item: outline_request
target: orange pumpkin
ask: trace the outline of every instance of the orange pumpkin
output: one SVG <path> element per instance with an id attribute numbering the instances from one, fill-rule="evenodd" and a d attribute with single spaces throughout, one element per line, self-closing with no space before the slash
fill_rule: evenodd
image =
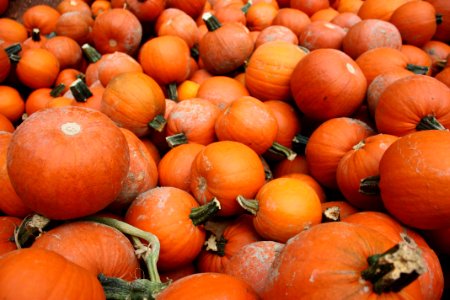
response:
<path id="1" fill-rule="evenodd" d="M 91 33 L 93 29 L 94 21 L 91 16 L 78 11 L 73 11 L 62 14 L 58 19 L 55 30 L 57 36 L 66 36 L 71 38 L 76 41 L 80 46 L 91 41 L 92 39 Z"/>
<path id="2" fill-rule="evenodd" d="M 5 18 L 0 18 L 0 40 L 2 40 L 2 43 L 11 43 L 11 44 L 25 41 L 28 37 L 27 30 L 23 24 L 13 19 L 4 17 Z"/>
<path id="3" fill-rule="evenodd" d="M 281 25 L 286 27 L 290 29 L 298 36 L 305 26 L 311 22 L 309 16 L 304 12 L 300 10 L 288 7 L 280 8 L 272 21 L 272 25 Z"/>
<path id="4" fill-rule="evenodd" d="M 30 32 L 37 27 L 43 35 L 49 34 L 55 31 L 57 21 L 61 14 L 58 10 L 51 6 L 46 4 L 37 4 L 39 5 L 34 5 L 26 9 L 23 13 L 22 17 L 22 21 L 26 29 Z"/>
<path id="5" fill-rule="evenodd" d="M 358 11 L 358 15 L 363 19 L 378 19 L 386 21 L 390 21 L 389 20 L 395 10 L 401 6 L 406 3 L 415 0 L 399 0 L 385 1 L 381 2 L 376 0 L 364 0 Z"/>
<path id="6" fill-rule="evenodd" d="M 140 22 L 150 22 L 155 21 L 164 9 L 166 4 L 166 0 L 126 0 L 126 8 L 134 14 Z"/>
<path id="7" fill-rule="evenodd" d="M 323 48 L 329 48 L 341 50 L 343 41 L 347 33 L 343 28 L 328 21 L 320 20 L 316 20 L 307 25 L 301 32 L 298 37 L 298 44 L 303 47 L 309 49 L 310 51 Z"/>
<path id="8" fill-rule="evenodd" d="M 4 49 L 0 47 L 0 83 L 4 81 L 8 76 L 10 72 L 11 68 L 11 64 L 10 59 L 8 54 Z"/>
<path id="9" fill-rule="evenodd" d="M 25 106 L 24 100 L 19 92 L 16 88 L 6 85 L 0 85 L 0 93 L 1 97 L 0 106 L 0 114 L 1 114 L 8 118 L 11 122 L 15 122 L 19 120 L 24 112 Z"/>
<path id="10" fill-rule="evenodd" d="M 176 8 L 166 8 L 158 17 L 155 23 L 155 31 L 158 36 L 169 35 L 176 35 L 181 38 L 185 41 L 189 48 L 191 48 L 197 45 L 200 37 L 199 29 L 194 20 L 188 14 L 181 10 Z"/>
<path id="11" fill-rule="evenodd" d="M 106 87 L 110 80 L 114 77 L 120 74 L 127 72 L 143 72 L 142 66 L 131 56 L 123 52 L 115 52 L 113 53 L 108 53 L 102 56 L 98 63 L 97 70 L 98 74 L 98 78 L 102 85 Z"/>
<path id="12" fill-rule="evenodd" d="M 14 236 L 14 233 L 15 229 L 19 226 L 22 220 L 18 218 L 10 216 L 0 216 L 0 256 L 6 253 L 14 250 L 17 249 L 16 243 L 10 239 Z"/>
<path id="13" fill-rule="evenodd" d="M 5 116 L 1 113 L 0 114 L 0 131 L 12 132 L 11 133 L 15 130 L 15 128 L 12 122 Z"/>
<path id="14" fill-rule="evenodd" d="M 122 133 L 114 123 L 102 113 L 90 109 L 71 106 L 47 109 L 36 112 L 25 120 L 14 132 L 7 154 L 7 169 L 12 184 L 17 194 L 26 205 L 38 213 L 53 219 L 67 219 L 79 217 L 94 213 L 104 208 L 112 202 L 119 193 L 128 170 L 129 164 L 129 156 L 127 143 Z"/>
<path id="15" fill-rule="evenodd" d="M 290 7 L 293 8 L 297 9 L 304 12 L 309 16 L 311 16 L 316 12 L 322 9 L 328 8 L 330 5 L 329 0 L 310 0 L 306 1 L 302 0 L 291 0 L 290 3 Z"/>
<path id="16" fill-rule="evenodd" d="M 210 101 L 215 104 L 222 110 L 231 103 L 235 100 L 243 96 L 249 96 L 249 92 L 245 86 L 242 83 L 235 79 L 227 76 L 210 76 L 205 79 L 201 82 L 197 92 L 197 96 L 195 97 L 206 99 Z"/>
<path id="17" fill-rule="evenodd" d="M 257 36 L 255 43 L 255 48 L 257 48 L 263 44 L 268 42 L 275 41 L 285 41 L 295 45 L 299 44 L 298 43 L 298 38 L 292 30 L 285 26 L 279 25 L 270 25 L 262 30 Z"/>
<path id="18" fill-rule="evenodd" d="M 48 50 L 41 48 L 29 48 L 31 49 L 26 49 L 21 53 L 19 62 L 16 68 L 16 74 L 21 83 L 33 89 L 51 87 L 54 83 L 60 71 L 60 65 L 56 56 Z"/>
<path id="19" fill-rule="evenodd" d="M 43 46 L 46 49 L 53 53 L 58 60 L 60 65 L 60 69 L 63 70 L 69 68 L 78 68 L 81 64 L 83 56 L 82 55 L 82 51 L 80 45 L 73 39 L 69 37 L 65 36 L 56 36 L 47 40 Z"/>

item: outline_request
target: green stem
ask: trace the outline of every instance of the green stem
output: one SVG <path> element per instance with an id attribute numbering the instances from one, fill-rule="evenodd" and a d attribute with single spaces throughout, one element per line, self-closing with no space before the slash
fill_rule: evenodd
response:
<path id="1" fill-rule="evenodd" d="M 105 298 L 109 300 L 136 300 L 155 299 L 157 294 L 167 287 L 168 283 L 161 283 L 155 282 L 145 279 L 138 279 L 131 282 L 123 280 L 119 278 L 107 277 L 102 274 L 98 274 L 98 279 L 102 286 L 105 293 Z"/>
<path id="2" fill-rule="evenodd" d="M 259 205 L 258 201 L 254 199 L 250 200 L 245 198 L 241 195 L 238 195 L 236 199 L 240 206 L 247 211 L 254 215 L 256 215 L 259 209 Z"/>
<path id="3" fill-rule="evenodd" d="M 203 14 L 202 18 L 205 23 L 208 30 L 209 31 L 211 32 L 216 30 L 222 26 L 219 20 L 213 15 L 209 12 L 207 12 Z"/>
<path id="4" fill-rule="evenodd" d="M 159 255 L 160 249 L 160 244 L 158 238 L 153 234 L 130 225 L 129 224 L 116 219 L 103 217 L 97 217 L 91 216 L 80 219 L 83 220 L 90 221 L 99 223 L 107 225 L 116 229 L 123 233 L 131 236 L 136 238 L 140 238 L 148 242 L 148 246 L 146 246 L 145 251 L 139 251 L 144 254 L 143 257 L 146 263 L 148 270 L 149 276 L 151 281 L 161 283 L 161 281 L 157 269 L 157 263 Z"/>
<path id="5" fill-rule="evenodd" d="M 57 85 L 50 91 L 50 96 L 56 98 L 54 97 L 59 97 L 61 95 L 65 88 L 66 87 L 64 83 L 61 83 Z"/>
<path id="6" fill-rule="evenodd" d="M 413 73 L 421 75 L 426 75 L 428 73 L 429 69 L 429 67 L 427 66 L 421 66 L 413 64 L 407 64 L 406 69 L 413 72 Z"/>
<path id="7" fill-rule="evenodd" d="M 375 176 L 370 176 L 365 178 L 360 181 L 359 192 L 365 195 L 372 196 L 376 196 L 380 195 L 380 191 L 379 186 L 380 176 L 378 175 L 373 175 Z"/>
<path id="8" fill-rule="evenodd" d="M 18 63 L 20 60 L 20 58 L 19 53 L 22 51 L 22 47 L 20 43 L 16 43 L 9 46 L 4 49 L 7 53 L 9 58 L 12 63 Z"/>
<path id="9" fill-rule="evenodd" d="M 90 63 L 94 63 L 101 59 L 101 54 L 93 47 L 87 43 L 81 46 L 83 53 L 87 59 Z"/>
<path id="10" fill-rule="evenodd" d="M 297 155 L 298 154 L 291 149 L 282 145 L 277 142 L 274 142 L 270 148 L 268 150 L 269 152 L 285 157 L 290 161 L 294 160 Z"/>
<path id="11" fill-rule="evenodd" d="M 178 146 L 182 144 L 186 144 L 188 143 L 188 139 L 186 135 L 183 133 L 179 133 L 172 135 L 165 138 L 168 144 L 171 148 Z"/>
<path id="12" fill-rule="evenodd" d="M 154 129 L 159 132 L 163 132 L 162 131 L 164 128 L 167 121 L 164 117 L 163 115 L 157 115 L 153 120 L 148 123 L 148 126 Z"/>
<path id="13" fill-rule="evenodd" d="M 332 206 L 325 209 L 322 214 L 322 223 L 331 222 L 335 222 L 340 221 L 340 210 L 339 206 Z"/>
<path id="14" fill-rule="evenodd" d="M 431 115 L 426 115 L 428 116 L 423 117 L 417 125 L 416 128 L 416 130 L 446 130 L 446 128 L 437 120 L 435 116 Z"/>
<path id="15" fill-rule="evenodd" d="M 81 79 L 77 79 L 70 85 L 70 89 L 72 93 L 72 94 L 77 102 L 86 102 L 89 98 L 93 96 L 92 92 L 89 89 L 85 82 Z"/>
<path id="16" fill-rule="evenodd" d="M 443 21 L 443 15 L 438 13 L 435 15 L 436 24 L 439 25 L 441 25 Z"/>
<path id="17" fill-rule="evenodd" d="M 245 14 L 247 14 L 248 11 L 252 4 L 253 4 L 251 0 L 248 0 L 246 4 L 241 8 L 241 11 Z"/>
<path id="18" fill-rule="evenodd" d="M 43 216 L 37 214 L 33 214 L 28 216 L 24 218 L 19 226 L 15 229 L 14 234 L 14 240 L 16 245 L 18 249 L 31 245 L 35 241 L 36 237 L 40 235 L 46 227 L 50 224 L 51 220 Z"/>
<path id="19" fill-rule="evenodd" d="M 177 84 L 175 83 L 170 83 L 169 85 L 168 83 L 167 90 L 168 98 L 172 100 L 177 102 L 178 101 L 178 97 Z"/>
<path id="20" fill-rule="evenodd" d="M 196 60 L 198 60 L 200 52 L 199 51 L 198 44 L 195 44 L 194 46 L 190 48 L 190 53 L 191 57 L 192 57 Z"/>
<path id="21" fill-rule="evenodd" d="M 369 281 L 373 284 L 373 291 L 378 294 L 382 294 L 384 292 L 398 292 L 418 278 L 418 276 L 426 272 L 426 264 L 424 259 L 421 254 L 421 250 L 417 246 L 410 238 L 406 236 L 403 241 L 381 254 L 377 254 L 369 257 L 367 260 L 369 264 L 368 268 L 362 271 L 362 278 Z"/>
<path id="22" fill-rule="evenodd" d="M 195 226 L 197 226 L 205 223 L 218 212 L 221 208 L 220 202 L 215 198 L 210 202 L 201 206 L 192 208 L 189 217 L 192 221 Z"/>

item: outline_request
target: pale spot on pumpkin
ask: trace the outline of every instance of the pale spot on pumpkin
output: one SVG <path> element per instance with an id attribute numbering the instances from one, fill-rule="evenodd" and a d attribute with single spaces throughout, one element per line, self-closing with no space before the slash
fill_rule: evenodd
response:
<path id="1" fill-rule="evenodd" d="M 346 67 L 349 72 L 353 74 L 355 74 L 356 70 L 355 69 L 350 63 L 346 63 Z"/>
<path id="2" fill-rule="evenodd" d="M 325 23 L 324 26 L 325 27 L 332 29 L 336 29 L 338 27 L 330 23 Z"/>
<path id="3" fill-rule="evenodd" d="M 73 122 L 70 122 L 62 124 L 60 128 L 63 133 L 67 135 L 72 136 L 79 134 L 81 131 L 81 126 L 77 123 Z"/>
<path id="4" fill-rule="evenodd" d="M 110 39 L 109 42 L 109 46 L 115 48 L 113 47 L 117 47 L 117 43 L 118 44 L 116 40 L 112 39 Z"/>

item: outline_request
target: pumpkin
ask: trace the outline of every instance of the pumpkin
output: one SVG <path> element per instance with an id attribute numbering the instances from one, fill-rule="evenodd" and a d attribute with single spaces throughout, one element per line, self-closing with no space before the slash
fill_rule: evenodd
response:
<path id="1" fill-rule="evenodd" d="M 246 14 L 250 5 L 248 2 L 244 5 L 241 0 L 240 1 L 232 2 L 227 5 L 218 7 L 219 8 L 214 9 L 214 15 L 220 23 L 234 22 L 238 22 L 246 26 L 247 21 Z"/>
<path id="2" fill-rule="evenodd" d="M 442 129 L 450 127 L 450 89 L 444 84 L 433 77 L 421 75 L 412 75 L 399 79 L 387 87 L 381 95 L 375 111 L 375 119 L 377 128 L 379 132 L 400 136 L 420 130 L 429 129 Z"/>
<path id="3" fill-rule="evenodd" d="M 297 37 L 305 26 L 312 22 L 311 21 L 306 13 L 300 10 L 294 8 L 288 7 L 283 7 L 278 10 L 276 15 L 272 20 L 272 25 L 279 25 L 284 26 L 290 29 L 294 32 Z"/>
<path id="4" fill-rule="evenodd" d="M 209 144 L 202 150 L 198 154 L 194 160 L 192 165 L 191 176 L 191 192 L 199 203 L 203 204 L 211 201 L 216 197 L 221 204 L 220 215 L 227 216 L 235 215 L 242 212 L 242 210 L 236 200 L 237 195 L 241 195 L 247 198 L 253 198 L 259 189 L 265 182 L 265 174 L 263 165 L 259 157 L 253 149 L 241 143 L 233 141 L 217 141 Z"/>
<path id="5" fill-rule="evenodd" d="M 0 113 L 0 131 L 4 131 L 12 133 L 15 129 L 15 128 L 13 124 L 7 117 Z"/>
<path id="6" fill-rule="evenodd" d="M 192 17 L 182 10 L 175 8 L 167 8 L 161 12 L 156 21 L 154 26 L 156 34 L 159 36 L 168 35 L 175 35 L 181 38 L 185 41 L 189 48 L 191 48 L 197 45 L 200 38 L 199 29 Z"/>
<path id="7" fill-rule="evenodd" d="M 254 43 L 250 35 L 248 28 L 242 24 L 237 22 L 231 22 L 222 24 L 210 13 L 206 13 L 203 17 L 208 27 L 208 32 L 199 40 L 199 57 L 205 69 L 211 73 L 217 75 L 223 75 L 232 72 L 242 65 L 250 56 L 254 49 Z"/>
<path id="8" fill-rule="evenodd" d="M 321 20 L 322 21 L 330 22 L 333 18 L 337 16 L 339 13 L 337 10 L 332 7 L 328 7 L 317 11 L 312 15 L 311 14 L 311 18 L 310 18 L 312 22 Z"/>
<path id="9" fill-rule="evenodd" d="M 329 0 L 311 0 L 307 1 L 297 0 L 291 0 L 290 3 L 290 7 L 304 12 L 309 16 L 311 16 L 316 12 L 322 9 L 328 8 L 330 5 Z"/>
<path id="10" fill-rule="evenodd" d="M 385 47 L 399 50 L 402 44 L 402 37 L 400 31 L 390 22 L 377 19 L 366 19 L 357 23 L 351 27 L 349 29 L 342 41 L 342 48 L 344 52 L 354 59 L 356 59 L 365 52 L 371 49 Z"/>
<path id="11" fill-rule="evenodd" d="M 290 43 L 283 41 L 271 41 L 260 46 L 254 51 L 247 64 L 245 71 L 245 83 L 247 88 L 251 95 L 263 101 L 270 100 L 280 100 L 287 101 L 292 97 L 289 84 L 293 71 L 300 60 L 301 60 L 307 55 L 308 51 Z"/>
<path id="12" fill-rule="evenodd" d="M 321 203 L 325 202 L 326 200 L 326 195 L 324 190 L 316 180 L 311 176 L 307 174 L 299 173 L 292 172 L 285 175 L 279 176 L 275 176 L 275 178 L 283 177 L 284 178 L 291 178 L 298 179 L 303 182 L 307 184 L 314 189 Z"/>
<path id="13" fill-rule="evenodd" d="M 443 288 L 444 279 L 440 263 L 438 257 L 431 247 L 430 248 L 421 235 L 403 226 L 390 216 L 387 214 L 381 212 L 363 211 L 351 215 L 342 219 L 342 221 L 360 225 L 373 229 L 390 238 L 395 242 L 400 242 L 405 236 L 413 240 L 421 250 L 427 267 L 427 272 L 418 278 L 425 299 L 432 299 L 437 300 L 441 299 Z"/>
<path id="14" fill-rule="evenodd" d="M 244 214 L 232 219 L 215 221 L 217 222 L 210 221 L 205 224 L 205 228 L 209 232 L 203 248 L 196 260 L 197 269 L 201 272 L 215 272 L 224 273 L 224 271 L 231 258 L 243 247 L 254 242 L 262 240 L 262 238 L 256 231 L 252 222 L 252 216 Z"/>
<path id="15" fill-rule="evenodd" d="M 7 169 L 7 150 L 11 141 L 12 137 L 12 133 L 0 131 L 0 185 L 2 188 L 0 191 L 0 196 L 2 200 L 0 203 L 0 211 L 10 216 L 18 217 L 22 218 L 31 213 L 31 209 L 27 207 L 19 197 L 13 187 L 10 180 Z"/>
<path id="16" fill-rule="evenodd" d="M 58 60 L 60 65 L 60 69 L 63 70 L 69 68 L 77 68 L 81 65 L 82 59 L 82 51 L 80 45 L 73 39 L 69 37 L 65 36 L 57 36 L 47 40 L 43 46 L 46 49 L 53 53 Z"/>
<path id="17" fill-rule="evenodd" d="M 55 87 L 59 86 L 60 84 L 64 85 L 62 89 L 62 93 L 66 93 L 70 88 L 70 86 L 76 79 L 80 79 L 85 80 L 85 74 L 78 70 L 73 68 L 67 68 L 62 70 L 61 70 L 57 77 L 55 81 Z"/>
<path id="18" fill-rule="evenodd" d="M 408 2 L 402 5 L 395 10 L 389 20 L 399 31 L 402 37 L 403 43 L 420 47 L 433 38 L 437 28 L 436 11 L 432 4 L 426 1 L 411 1 L 413 2 Z"/>
<path id="19" fill-rule="evenodd" d="M 93 18 L 95 18 L 102 13 L 107 11 L 111 9 L 111 3 L 110 1 L 102 0 L 96 0 L 91 3 L 91 10 Z"/>
<path id="20" fill-rule="evenodd" d="M 98 16 L 95 20 L 92 28 L 91 35 L 95 48 L 102 54 L 120 51 L 132 55 L 138 50 L 142 37 L 142 26 L 137 17 L 133 13 L 128 10 L 119 8 L 114 8 Z"/>
<path id="21" fill-rule="evenodd" d="M 265 239 L 285 243 L 289 239 L 298 233 L 320 223 L 322 216 L 322 211 L 319 197 L 313 188 L 305 182 L 295 178 L 290 177 L 273 179 L 260 188 L 254 200 L 245 199 L 244 197 L 238 196 L 237 200 L 242 207 L 254 215 L 253 223 L 257 232 Z"/>
<path id="22" fill-rule="evenodd" d="M 251 300 L 260 299 L 254 290 L 245 281 L 226 274 L 209 272 L 207 273 L 203 273 L 190 275 L 176 281 L 156 296 L 156 300 L 174 300 L 181 299 L 184 297 L 201 300 L 205 300 L 213 298 L 218 299 Z"/>
<path id="23" fill-rule="evenodd" d="M 55 31 L 58 36 L 66 36 L 71 38 L 76 41 L 80 46 L 91 41 L 93 39 L 91 34 L 93 29 L 94 21 L 91 16 L 78 11 L 72 11 L 63 14 L 59 17 L 56 26 Z"/>
<path id="24" fill-rule="evenodd" d="M 447 58 L 450 53 L 450 45 L 447 44 L 443 42 L 435 40 L 431 40 L 427 42 L 421 47 L 431 58 L 432 62 L 432 73 L 433 75 L 437 74 L 441 69 L 442 71 L 442 64 L 445 63 Z"/>
<path id="25" fill-rule="evenodd" d="M 248 146 L 258 154 L 262 154 L 272 147 L 278 132 L 278 124 L 273 112 L 258 99 L 250 96 L 244 96 L 234 101 L 230 104 L 219 114 L 215 123 L 215 130 L 218 140 L 224 141 L 226 140 L 239 142 Z"/>
<path id="26" fill-rule="evenodd" d="M 39 28 L 35 28 L 31 31 L 31 35 L 24 41 L 21 43 L 23 49 L 34 48 L 43 48 L 43 46 L 46 42 L 47 41 L 47 37 L 46 36 L 41 34 Z"/>
<path id="27" fill-rule="evenodd" d="M 5 49 L 1 48 L 0 49 L 0 83 L 4 81 L 8 76 L 10 72 L 11 68 L 11 64 L 9 56 Z"/>
<path id="28" fill-rule="evenodd" d="M 31 32 L 34 28 L 38 28 L 43 35 L 49 34 L 55 31 L 57 21 L 61 14 L 58 10 L 51 6 L 46 4 L 37 4 L 39 5 L 34 5 L 28 8 L 23 12 L 22 19 L 23 24 L 27 30 L 27 31 Z"/>
<path id="29" fill-rule="evenodd" d="M 261 31 L 271 25 L 273 20 L 276 15 L 278 11 L 278 5 L 274 6 L 272 3 L 264 2 L 257 3 L 253 3 L 248 9 L 246 15 L 246 25 L 249 30 L 254 31 Z"/>
<path id="30" fill-rule="evenodd" d="M 165 98 L 162 90 L 155 80 L 149 76 L 141 72 L 128 72 L 119 75 L 110 80 L 104 91 L 101 103 L 101 111 L 107 115 L 119 126 L 128 129 L 134 133 L 139 137 L 146 135 L 150 132 L 149 123 L 159 115 L 164 114 L 165 108 Z"/>
<path id="31" fill-rule="evenodd" d="M 334 210 L 338 209 L 339 215 L 339 219 L 343 219 L 359 211 L 358 209 L 350 204 L 345 200 L 331 200 L 333 201 L 329 201 L 323 202 L 321 203 L 323 215 L 330 208 Z"/>
<path id="32" fill-rule="evenodd" d="M 82 0 L 62 0 L 56 7 L 56 8 L 60 14 L 63 14 L 67 12 L 76 11 L 92 16 L 92 12 L 90 7 L 89 4 Z"/>
<path id="33" fill-rule="evenodd" d="M 16 228 L 20 225 L 21 221 L 19 218 L 10 216 L 0 216 L 0 256 L 6 253 L 14 250 L 18 248 L 17 247 L 15 243 L 11 238 L 14 236 L 14 232 Z"/>
<path id="34" fill-rule="evenodd" d="M 203 10 L 207 4 L 208 6 L 208 1 L 204 0 L 196 0 L 187 2 L 182 0 L 166 0 L 166 7 L 179 9 L 183 11 L 194 19 L 196 19 L 203 11 Z"/>
<path id="35" fill-rule="evenodd" d="M 7 169 L 13 186 L 18 195 L 26 205 L 36 212 L 49 218 L 58 219 L 69 219 L 83 216 L 97 212 L 111 203 L 119 193 L 128 170 L 129 164 L 129 156 L 128 147 L 124 136 L 117 126 L 103 114 L 91 109 L 70 106 L 58 108 L 47 109 L 36 112 L 25 120 L 14 132 L 7 154 Z"/>
<path id="36" fill-rule="evenodd" d="M 450 10 L 448 4 L 445 0 L 425 0 L 432 4 L 436 12 L 436 22 L 438 25 L 435 33 L 433 37 L 433 40 L 441 41 L 447 44 L 450 40 L 449 38 L 450 28 L 450 24 L 449 20 Z"/>
<path id="37" fill-rule="evenodd" d="M 39 235 L 33 243 L 31 249 L 43 249 L 52 251 L 62 256 L 68 260 L 84 268 L 96 276 L 100 274 L 111 277 L 119 278 L 130 281 L 141 277 L 139 262 L 134 252 L 134 247 L 126 236 L 116 229 L 106 225 L 94 222 L 82 221 L 78 221 L 60 225 L 45 232 Z"/>
<path id="38" fill-rule="evenodd" d="M 378 169 L 380 160 L 385 151 L 393 142 L 397 140 L 396 136 L 385 134 L 378 134 L 367 137 L 352 147 L 341 159 L 337 167 L 336 177 L 339 189 L 347 201 L 355 207 L 365 210 L 383 210 L 382 202 L 379 196 L 371 196 L 360 193 L 359 190 L 361 180 L 369 176 L 378 175 Z"/>
<path id="39" fill-rule="evenodd" d="M 126 8 L 134 14 L 140 22 L 150 22 L 155 21 L 164 9 L 166 4 L 166 0 L 125 0 Z"/>
<path id="40" fill-rule="evenodd" d="M 255 41 L 255 48 L 257 48 L 263 44 L 272 41 L 285 41 L 290 43 L 296 45 L 298 44 L 298 40 L 297 36 L 292 30 L 285 26 L 279 25 L 270 25 L 262 30 L 258 35 Z"/>
<path id="41" fill-rule="evenodd" d="M 106 87 L 110 80 L 114 77 L 120 74 L 128 72 L 143 72 L 142 66 L 134 58 L 127 54 L 123 52 L 116 52 L 112 53 L 108 53 L 102 56 L 98 64 L 98 77 L 102 85 Z"/>
<path id="42" fill-rule="evenodd" d="M 249 92 L 245 86 L 242 83 L 235 79 L 227 76 L 212 76 L 205 79 L 201 82 L 197 92 L 197 96 L 195 97 L 206 99 L 217 105 L 222 111 L 226 106 L 235 100 L 243 96 L 249 96 Z"/>
<path id="43" fill-rule="evenodd" d="M 2 43 L 11 43 L 11 44 L 15 43 L 22 42 L 28 38 L 27 30 L 23 24 L 13 19 L 4 17 L 5 18 L 0 18 L 0 38 L 2 41 Z"/>
<path id="44" fill-rule="evenodd" d="M 375 0 L 364 0 L 358 11 L 358 15 L 363 19 L 381 19 L 379 20 L 389 21 L 390 18 L 395 10 L 404 4 L 414 0 L 394 0 L 386 2 L 382 2 Z"/>
<path id="45" fill-rule="evenodd" d="M 251 243 L 244 246 L 230 258 L 230 259 L 224 270 L 224 273 L 243 280 L 249 284 L 254 289 L 256 293 L 260 294 L 264 287 L 265 280 L 268 275 L 271 264 L 284 246 L 284 244 L 273 241 L 257 241 L 252 243 Z"/>
<path id="46" fill-rule="evenodd" d="M 191 98 L 178 103 L 171 111 L 167 119 L 166 130 L 167 135 L 166 139 L 171 147 L 174 147 L 180 144 L 189 142 L 206 145 L 217 140 L 216 138 L 215 123 L 221 111 L 218 107 L 206 99 L 198 98 Z"/>
<path id="47" fill-rule="evenodd" d="M 188 78 L 190 70 L 190 54 L 189 47 L 183 39 L 177 36 L 171 35 L 165 35 L 151 38 L 140 47 L 138 59 L 140 64 L 141 64 L 144 72 L 158 82 L 162 86 L 168 85 L 169 90 L 168 93 L 170 99 L 177 100 L 176 89 L 173 94 L 169 86 L 180 83 Z"/>
<path id="48" fill-rule="evenodd" d="M 15 122 L 19 120 L 23 113 L 25 108 L 25 104 L 23 99 L 21 95 L 17 89 L 13 87 L 6 85 L 0 85 L 0 93 L 1 97 L 0 106 L 0 113 L 6 117 L 12 122 Z"/>
<path id="49" fill-rule="evenodd" d="M 64 97 L 75 100 L 76 101 L 72 101 L 71 105 L 83 107 L 90 108 L 100 111 L 101 109 L 102 99 L 105 88 L 98 81 L 94 83 L 88 87 L 82 79 L 78 78 L 69 86 L 69 90 L 64 95 Z"/>
<path id="50" fill-rule="evenodd" d="M 171 186 L 190 192 L 190 186 L 191 180 L 190 176 L 192 164 L 196 156 L 205 146 L 205 145 L 193 143 L 185 143 L 171 149 L 163 155 L 158 165 L 159 185 L 162 186 Z"/>
<path id="51" fill-rule="evenodd" d="M 449 161 L 447 156 L 450 146 L 450 132 L 442 130 L 426 130 L 405 135 L 392 144 L 385 152 L 380 162 L 379 171 L 380 176 L 379 187 L 383 203 L 388 212 L 401 222 L 412 227 L 422 229 L 437 229 L 450 227 L 448 215 L 450 210 L 447 198 L 450 178 L 445 171 L 448 167 Z"/>
<path id="52" fill-rule="evenodd" d="M 410 64 L 422 66 L 428 68 L 428 72 L 423 75 L 432 75 L 432 69 L 433 65 L 432 58 L 422 49 L 416 46 L 412 45 L 405 44 L 401 46 L 400 51 L 407 56 L 408 61 Z"/>
<path id="53" fill-rule="evenodd" d="M 48 50 L 41 48 L 30 48 L 23 50 L 20 56 L 20 59 L 16 67 L 15 71 L 18 78 L 22 84 L 33 89 L 49 87 L 53 85 L 60 70 L 60 65 L 56 56 Z"/>
<path id="54" fill-rule="evenodd" d="M 290 86 L 293 97 L 297 106 L 304 114 L 310 118 L 324 121 L 332 118 L 343 117 L 348 117 L 359 108 L 364 99 L 367 87 L 366 79 L 361 69 L 354 60 L 344 53 L 335 49 L 317 49 L 306 56 L 297 64 L 291 76 L 290 82 Z"/>
<path id="55" fill-rule="evenodd" d="M 301 32 L 298 37 L 299 41 L 298 44 L 303 47 L 309 49 L 310 51 L 318 49 L 323 48 L 341 49 L 344 37 L 346 36 L 346 32 L 343 28 L 328 21 L 322 20 L 316 20 L 307 25 Z"/>
<path id="56" fill-rule="evenodd" d="M 360 141 L 369 136 L 375 133 L 366 123 L 355 119 L 342 117 L 344 118 L 334 118 L 324 122 L 314 131 L 307 142 L 305 151 L 307 164 L 309 172 L 321 185 L 330 188 L 337 188 L 336 172 L 340 159 Z"/>
<path id="57" fill-rule="evenodd" d="M 120 128 L 127 141 L 130 157 L 130 163 L 128 173 L 126 179 L 123 184 L 121 191 L 114 201 L 108 206 L 108 209 L 119 212 L 125 212 L 128 207 L 131 203 L 138 195 L 147 190 L 156 187 L 158 180 L 158 172 L 156 163 L 153 159 L 142 141 L 133 133 L 127 129 L 123 128 Z"/>
<path id="58" fill-rule="evenodd" d="M 32 295 L 33 299 L 46 299 L 50 300 L 63 299 L 89 299 L 96 300 L 105 299 L 103 289 L 100 283 L 94 275 L 82 267 L 75 264 L 69 261 L 60 255 L 52 251 L 41 249 L 36 249 L 24 248 L 26 249 L 14 250 L 0 257 L 0 297 L 5 300 L 20 299 L 27 299 Z M 27 273 L 28 281 L 26 285 L 23 282 L 23 278 L 17 270 L 21 270 Z"/>
<path id="59" fill-rule="evenodd" d="M 395 242 L 370 228 L 343 222 L 333 222 L 319 224 L 295 236 L 283 249 L 273 263 L 266 282 L 266 286 L 262 294 L 262 299 L 326 299 L 338 295 L 342 299 L 350 297 L 368 297 L 374 299 L 381 299 L 388 297 L 395 299 L 419 299 L 423 297 L 419 280 L 413 280 L 426 271 L 425 262 L 416 245 L 405 242 L 395 247 Z M 392 285 L 396 285 L 396 274 L 389 272 L 395 269 L 394 262 L 389 262 L 386 271 L 374 276 L 375 270 L 380 270 L 383 260 L 377 256 L 383 257 L 389 251 L 398 251 L 393 260 L 401 266 L 402 257 L 409 257 L 408 261 L 412 266 L 404 271 L 406 277 L 411 277 L 394 289 Z"/>
<path id="60" fill-rule="evenodd" d="M 200 252 L 205 239 L 205 232 L 201 223 L 205 221 L 202 217 L 205 216 L 209 217 L 216 213 L 218 209 L 217 203 L 212 203 L 205 207 L 199 208 L 199 205 L 193 197 L 186 191 L 173 187 L 157 187 L 142 193 L 132 202 L 127 211 L 125 217 L 125 221 L 130 224 L 145 231 L 151 232 L 158 237 L 161 246 L 158 262 L 158 268 L 162 270 L 172 270 L 178 267 L 192 262 Z"/>
<path id="61" fill-rule="evenodd" d="M 335 16 L 330 22 L 337 25 L 341 27 L 348 32 L 348 31 L 352 26 L 361 21 L 361 19 L 357 14 L 350 12 L 342 12 Z"/>

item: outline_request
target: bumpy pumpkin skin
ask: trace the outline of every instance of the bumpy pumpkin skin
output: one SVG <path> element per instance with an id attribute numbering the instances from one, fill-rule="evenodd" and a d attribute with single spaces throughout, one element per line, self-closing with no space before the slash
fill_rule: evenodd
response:
<path id="1" fill-rule="evenodd" d="M 96 276 L 95 276 L 85 269 L 69 261 L 55 252 L 42 249 L 23 248 L 18 250 L 12 251 L 4 255 L 0 259 L 0 298 L 7 300 L 25 299 L 48 300 L 56 300 L 65 299 L 70 300 L 83 299 L 100 300 L 105 299 L 103 289 Z M 24 279 L 25 275 L 27 279 L 25 283 Z"/>
<path id="2" fill-rule="evenodd" d="M 13 135 L 7 154 L 7 169 L 14 189 L 23 202 L 34 211 L 52 219 L 67 219 L 85 216 L 99 211 L 111 203 L 120 192 L 129 167 L 129 153 L 126 139 L 118 127 L 108 118 L 104 114 L 92 109 L 70 106 L 42 110 L 33 114 L 18 127 Z"/>
<path id="3" fill-rule="evenodd" d="M 450 190 L 450 160 L 448 156 L 450 149 L 450 132 L 442 130 L 427 130 L 409 134 L 400 138 L 387 149 L 380 162 L 380 185 L 381 197 L 385 207 L 394 217 L 403 223 L 412 227 L 422 229 L 436 229 L 450 227 L 450 204 L 448 197 Z"/>

